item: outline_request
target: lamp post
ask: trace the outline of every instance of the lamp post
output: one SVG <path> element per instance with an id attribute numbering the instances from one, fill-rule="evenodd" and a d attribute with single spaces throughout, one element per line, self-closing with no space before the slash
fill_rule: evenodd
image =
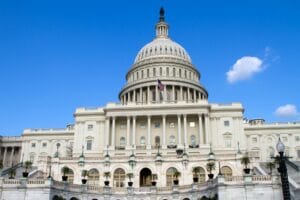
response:
<path id="1" fill-rule="evenodd" d="M 290 200 L 290 193 L 289 186 L 288 175 L 285 161 L 286 157 L 285 155 L 284 157 L 284 152 L 285 148 L 284 144 L 281 142 L 280 137 L 276 146 L 277 150 L 279 154 L 279 170 L 281 178 L 282 187 L 283 199 L 286 200 Z"/>

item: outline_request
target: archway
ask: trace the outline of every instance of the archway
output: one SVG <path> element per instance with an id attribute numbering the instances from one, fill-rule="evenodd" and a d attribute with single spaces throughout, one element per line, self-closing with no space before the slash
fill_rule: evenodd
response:
<path id="1" fill-rule="evenodd" d="M 152 173 L 151 170 L 147 168 L 143 168 L 140 172 L 140 187 L 152 186 L 151 185 L 151 177 Z"/>
<path id="2" fill-rule="evenodd" d="M 232 169 L 231 168 L 227 166 L 223 166 L 222 168 L 221 166 L 221 172 L 225 177 L 229 177 L 232 176 Z"/>

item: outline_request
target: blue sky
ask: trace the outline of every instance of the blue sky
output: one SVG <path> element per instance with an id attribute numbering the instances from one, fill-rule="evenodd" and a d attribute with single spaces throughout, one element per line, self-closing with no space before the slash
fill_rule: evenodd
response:
<path id="1" fill-rule="evenodd" d="M 170 37 L 186 48 L 192 58 L 193 63 L 201 73 L 201 81 L 208 90 L 210 102 L 226 103 L 231 102 L 241 102 L 245 108 L 245 118 L 264 118 L 268 121 L 299 121 L 300 97 L 299 77 L 300 73 L 300 2 L 295 0 L 277 1 L 263 1 L 259 0 L 245 1 L 188 0 L 182 1 L 153 0 L 149 1 L 78 1 L 74 0 L 26 1 L 2 0 L 0 6 L 0 135 L 20 135 L 25 128 L 49 128 L 64 127 L 68 123 L 73 123 L 73 113 L 77 107 L 95 107 L 102 106 L 109 102 L 117 101 L 118 93 L 125 82 L 125 75 L 140 48 L 154 38 L 154 26 L 158 19 L 159 8 L 163 5 L 166 11 L 166 20 L 170 25 Z M 230 79 L 228 75 L 229 71 L 233 71 Z"/>

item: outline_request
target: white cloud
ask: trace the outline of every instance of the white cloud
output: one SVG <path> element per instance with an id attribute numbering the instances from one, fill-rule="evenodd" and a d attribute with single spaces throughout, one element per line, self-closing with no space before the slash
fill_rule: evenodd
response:
<path id="1" fill-rule="evenodd" d="M 259 72 L 263 69 L 263 61 L 259 58 L 257 57 L 245 56 L 237 60 L 230 70 L 226 73 L 227 77 L 227 81 L 230 83 L 234 83 L 238 81 L 249 79 L 255 74 Z"/>
<path id="2" fill-rule="evenodd" d="M 291 104 L 287 104 L 282 106 L 281 106 L 276 109 L 275 114 L 276 116 L 283 117 L 293 117 L 299 115 L 299 114 L 295 105 Z"/>

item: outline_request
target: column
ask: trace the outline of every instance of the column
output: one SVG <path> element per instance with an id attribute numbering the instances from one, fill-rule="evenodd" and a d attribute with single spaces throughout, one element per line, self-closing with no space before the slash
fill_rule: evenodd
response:
<path id="1" fill-rule="evenodd" d="M 6 160 L 7 152 L 7 147 L 4 147 L 4 151 L 3 160 L 3 165 L 6 166 L 5 164 L 7 164 Z"/>
<path id="2" fill-rule="evenodd" d="M 211 142 L 210 139 L 210 134 L 209 130 L 210 130 L 209 123 L 208 119 L 209 121 L 208 114 L 205 114 L 205 119 L 204 117 L 205 123 L 205 139 L 206 139 L 205 143 L 208 144 Z"/>
<path id="3" fill-rule="evenodd" d="M 175 87 L 176 86 L 172 85 L 172 101 L 176 102 L 175 101 Z"/>
<path id="4" fill-rule="evenodd" d="M 12 149 L 10 157 L 10 166 L 12 166 L 13 164 L 17 164 L 15 163 L 13 163 L 13 156 L 15 148 L 13 146 Z"/>
<path id="5" fill-rule="evenodd" d="M 141 86 L 139 93 L 140 93 L 140 94 L 139 98 L 140 96 L 139 101 L 141 104 L 143 101 L 143 90 Z"/>
<path id="6" fill-rule="evenodd" d="M 180 99 L 179 97 L 180 101 L 183 101 L 183 88 L 184 87 L 180 86 Z"/>
<path id="7" fill-rule="evenodd" d="M 133 116 L 133 120 L 132 135 L 132 146 L 135 146 L 135 142 L 136 130 L 136 116 Z"/>
<path id="8" fill-rule="evenodd" d="M 163 143 L 162 148 L 165 149 L 166 147 L 166 116 L 164 115 L 162 116 L 163 126 L 163 136 L 162 140 L 163 138 Z"/>
<path id="9" fill-rule="evenodd" d="M 194 88 L 193 93 L 193 97 L 194 95 L 193 100 L 195 102 L 197 102 L 196 90 Z"/>
<path id="10" fill-rule="evenodd" d="M 112 117 L 112 130 L 111 145 L 113 149 L 115 145 L 115 120 L 116 122 L 115 117 Z"/>
<path id="11" fill-rule="evenodd" d="M 136 102 L 136 90 L 134 88 L 133 93 L 133 98 L 132 102 Z"/>
<path id="12" fill-rule="evenodd" d="M 150 104 L 150 86 L 148 86 L 147 89 L 147 103 Z"/>
<path id="13" fill-rule="evenodd" d="M 126 139 L 126 143 L 127 149 L 130 145 L 130 118 L 131 117 L 127 116 L 127 128 Z"/>
<path id="14" fill-rule="evenodd" d="M 202 130 L 202 114 L 199 114 L 198 117 L 198 125 L 199 131 L 198 129 L 199 136 L 198 134 L 199 140 L 199 148 L 203 143 L 202 136 L 203 138 L 202 132 L 203 128 Z"/>
<path id="15" fill-rule="evenodd" d="M 148 123 L 147 132 L 147 149 L 151 149 L 151 116 L 148 116 L 147 119 Z"/>
<path id="16" fill-rule="evenodd" d="M 184 144 L 187 145 L 187 116 L 185 115 L 183 115 L 184 123 Z"/>
<path id="17" fill-rule="evenodd" d="M 156 93 L 155 102 L 158 103 L 160 99 L 159 96 L 158 87 L 156 84 L 155 88 L 156 92 L 155 95 Z"/>
<path id="18" fill-rule="evenodd" d="M 190 100 L 190 88 L 187 87 L 187 102 L 191 101 Z"/>
<path id="19" fill-rule="evenodd" d="M 104 143 L 106 143 L 106 147 L 109 146 L 109 141 L 110 127 L 110 119 L 108 116 L 106 119 L 106 137 L 105 138 L 106 142 Z"/>
<path id="20" fill-rule="evenodd" d="M 181 146 L 182 145 L 181 138 L 181 116 L 179 115 L 177 115 L 178 121 L 177 125 L 178 124 L 177 126 L 178 128 L 178 146 Z"/>

